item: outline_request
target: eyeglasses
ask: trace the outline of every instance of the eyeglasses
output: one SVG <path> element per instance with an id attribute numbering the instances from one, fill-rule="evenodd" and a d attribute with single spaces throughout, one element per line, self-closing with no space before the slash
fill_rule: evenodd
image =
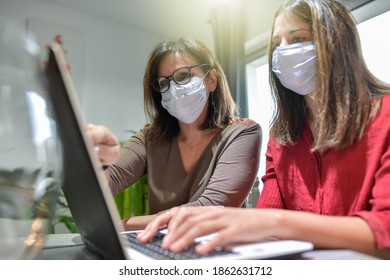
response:
<path id="1" fill-rule="evenodd" d="M 187 67 L 182 67 L 177 69 L 169 76 L 162 76 L 158 77 L 151 82 L 151 86 L 159 93 L 163 93 L 167 92 L 170 87 L 170 81 L 172 80 L 178 85 L 184 85 L 190 82 L 192 78 L 192 77 L 196 74 L 192 73 L 192 69 L 198 67 L 202 67 L 209 66 L 209 68 L 206 72 L 201 78 L 202 78 L 207 75 L 211 68 L 208 64 L 198 64 L 200 65 L 195 65 Z"/>

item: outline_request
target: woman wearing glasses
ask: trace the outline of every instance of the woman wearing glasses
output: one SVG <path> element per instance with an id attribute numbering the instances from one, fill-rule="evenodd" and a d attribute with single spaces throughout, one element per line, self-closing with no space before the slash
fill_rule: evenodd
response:
<path id="1" fill-rule="evenodd" d="M 146 174 L 148 178 L 148 204 L 149 216 L 133 217 L 124 222 L 127 230 L 144 228 L 158 213 L 176 206 L 207 206 L 216 205 L 242 207 L 257 175 L 261 142 L 261 127 L 252 120 L 238 118 L 236 105 L 232 98 L 224 72 L 208 48 L 198 41 L 181 38 L 162 42 L 155 47 L 148 61 L 144 77 L 144 104 L 150 123 L 128 140 L 121 148 L 119 160 L 109 168 L 109 184 L 113 193 L 117 194 Z"/>

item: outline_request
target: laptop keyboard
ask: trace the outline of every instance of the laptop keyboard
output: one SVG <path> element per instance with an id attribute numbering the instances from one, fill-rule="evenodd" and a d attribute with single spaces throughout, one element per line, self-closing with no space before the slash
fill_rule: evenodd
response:
<path id="1" fill-rule="evenodd" d="M 131 247 L 132 248 L 154 259 L 167 260 L 181 260 L 200 259 L 205 257 L 195 253 L 194 249 L 196 244 L 194 244 L 179 253 L 175 253 L 161 247 L 162 240 L 165 234 L 163 233 L 158 233 L 147 243 L 143 244 L 139 242 L 136 238 L 137 233 L 133 232 L 124 233 Z M 227 254 L 231 254 L 233 252 L 222 249 L 218 249 L 208 254 L 207 257 L 219 256 Z"/>

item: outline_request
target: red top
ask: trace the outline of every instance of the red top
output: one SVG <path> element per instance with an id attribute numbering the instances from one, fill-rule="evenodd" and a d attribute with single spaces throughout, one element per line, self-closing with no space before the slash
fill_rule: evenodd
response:
<path id="1" fill-rule="evenodd" d="M 390 94 L 383 98 L 382 107 L 376 118 L 367 126 L 365 135 L 358 143 L 340 151 L 332 149 L 325 152 L 321 155 L 309 152 L 313 142 L 313 137 L 307 125 L 302 136 L 294 146 L 278 146 L 270 136 L 266 153 L 266 173 L 262 178 L 264 186 L 256 208 L 279 208 L 305 211 L 319 214 L 341 216 L 359 216 L 366 220 L 373 231 L 378 249 L 390 248 Z"/>

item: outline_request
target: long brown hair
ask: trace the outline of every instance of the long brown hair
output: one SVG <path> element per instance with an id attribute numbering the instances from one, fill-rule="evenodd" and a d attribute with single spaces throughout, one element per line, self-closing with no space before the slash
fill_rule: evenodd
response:
<path id="1" fill-rule="evenodd" d="M 321 109 L 316 121 L 315 141 L 312 148 L 313 151 L 321 152 L 329 148 L 342 149 L 351 145 L 362 138 L 368 120 L 376 114 L 380 107 L 380 96 L 389 93 L 390 87 L 378 79 L 368 70 L 363 57 L 356 23 L 350 11 L 345 6 L 334 0 L 293 0 L 285 3 L 278 10 L 274 19 L 283 14 L 291 13 L 297 16 L 310 25 L 316 50 L 316 88 L 313 94 Z M 272 136 L 279 143 L 285 145 L 293 145 L 302 134 L 307 118 L 307 109 L 303 96 L 294 93 L 282 85 L 272 71 L 272 54 L 275 48 L 270 42 L 268 53 L 270 80 L 273 95 L 276 105 L 276 109 L 272 123 Z M 376 98 L 377 102 L 373 102 Z"/>
<path id="2" fill-rule="evenodd" d="M 168 39 L 158 44 L 153 50 L 147 64 L 143 82 L 144 88 L 144 105 L 145 111 L 151 123 L 150 135 L 149 136 L 151 141 L 166 141 L 179 134 L 179 127 L 177 119 L 169 114 L 167 110 L 161 106 L 161 94 L 152 87 L 151 83 L 158 75 L 159 65 L 161 61 L 167 54 L 174 53 L 184 54 L 194 59 L 200 64 L 207 64 L 209 68 L 215 69 L 217 74 L 217 86 L 214 92 L 209 95 L 208 112 L 205 122 L 201 125 L 200 129 L 215 128 L 222 128 L 226 126 L 229 119 L 237 114 L 237 107 L 232 97 L 226 78 L 225 74 L 220 65 L 211 52 L 204 44 L 197 40 L 185 38 L 179 38 L 175 39 Z M 205 67 L 204 72 L 208 71 Z"/>

